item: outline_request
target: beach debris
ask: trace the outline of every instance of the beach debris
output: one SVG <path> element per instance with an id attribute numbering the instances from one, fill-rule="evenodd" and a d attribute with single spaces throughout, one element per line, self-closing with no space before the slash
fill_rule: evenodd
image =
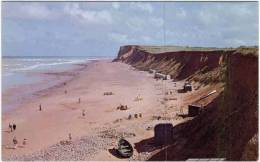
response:
<path id="1" fill-rule="evenodd" d="M 120 119 L 116 119 L 113 123 L 117 123 L 122 121 L 121 117 Z"/>
<path id="2" fill-rule="evenodd" d="M 113 95 L 113 92 L 104 92 L 104 95 Z"/>
<path id="3" fill-rule="evenodd" d="M 142 113 L 139 113 L 139 117 L 142 118 Z"/>
<path id="4" fill-rule="evenodd" d="M 15 135 L 13 139 L 14 149 L 16 149 L 18 144 L 18 139 L 17 141 L 16 137 Z"/>
<path id="5" fill-rule="evenodd" d="M 134 117 L 137 118 L 138 118 L 138 114 L 134 114 Z"/>
<path id="6" fill-rule="evenodd" d="M 65 90 L 64 93 L 67 94 L 67 90 Z"/>
<path id="7" fill-rule="evenodd" d="M 11 133 L 13 130 L 13 128 L 11 124 L 9 122 L 9 126 Z"/>
<path id="8" fill-rule="evenodd" d="M 128 108 L 126 104 L 125 106 L 120 104 L 117 108 L 117 110 L 127 110 Z"/>
<path id="9" fill-rule="evenodd" d="M 149 126 L 145 129 L 149 131 L 150 130 L 152 130 L 152 128 L 153 127 Z"/>
<path id="10" fill-rule="evenodd" d="M 118 152 L 122 157 L 127 158 L 131 157 L 133 154 L 133 148 L 131 144 L 126 140 L 122 138 L 121 138 L 118 143 Z"/>
<path id="11" fill-rule="evenodd" d="M 41 103 L 39 106 L 39 111 L 43 110 L 42 109 Z"/>
<path id="12" fill-rule="evenodd" d="M 160 116 L 152 116 L 152 120 L 170 120 L 175 119 L 173 117 L 165 116 L 164 117 Z"/>
<path id="13" fill-rule="evenodd" d="M 164 101 L 174 100 L 178 100 L 177 99 L 176 97 L 166 98 L 165 96 Z"/>
<path id="14" fill-rule="evenodd" d="M 129 113 L 128 119 L 130 120 L 132 117 L 131 113 L 130 115 Z"/>
<path id="15" fill-rule="evenodd" d="M 65 140 L 61 140 L 60 143 L 62 145 L 67 145 L 71 144 L 71 141 Z"/>

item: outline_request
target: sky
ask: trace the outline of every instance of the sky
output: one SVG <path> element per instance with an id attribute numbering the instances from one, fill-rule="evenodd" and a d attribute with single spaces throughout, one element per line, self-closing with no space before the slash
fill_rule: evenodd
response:
<path id="1" fill-rule="evenodd" d="M 171 45 L 201 47 L 237 47 L 243 45 L 258 45 L 258 2 L 2 2 L 2 56 L 116 56 L 120 46 L 127 45 Z"/>

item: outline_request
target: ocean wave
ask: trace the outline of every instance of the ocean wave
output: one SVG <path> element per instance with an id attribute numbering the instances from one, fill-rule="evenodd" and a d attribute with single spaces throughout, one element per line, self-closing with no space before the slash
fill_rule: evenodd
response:
<path id="1" fill-rule="evenodd" d="M 87 60 L 77 60 L 65 61 L 61 62 L 45 63 L 41 63 L 33 65 L 28 66 L 21 68 L 12 69 L 12 71 L 24 71 L 31 70 L 41 67 L 54 66 L 66 64 L 72 64 L 81 63 L 89 61 L 89 59 L 85 59 Z"/>
<path id="2" fill-rule="evenodd" d="M 2 76 L 5 77 L 13 75 L 13 73 L 2 73 Z"/>

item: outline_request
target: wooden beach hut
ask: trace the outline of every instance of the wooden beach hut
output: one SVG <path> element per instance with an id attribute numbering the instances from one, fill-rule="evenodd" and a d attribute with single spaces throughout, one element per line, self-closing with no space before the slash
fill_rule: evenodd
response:
<path id="1" fill-rule="evenodd" d="M 188 114 L 190 117 L 197 116 L 200 112 L 203 106 L 198 104 L 192 104 L 188 105 Z"/>
<path id="2" fill-rule="evenodd" d="M 173 125 L 170 123 L 160 123 L 162 124 L 157 124 L 154 128 L 154 136 L 155 142 L 157 145 L 161 145 L 168 144 L 171 142 L 172 142 L 173 132 Z"/>

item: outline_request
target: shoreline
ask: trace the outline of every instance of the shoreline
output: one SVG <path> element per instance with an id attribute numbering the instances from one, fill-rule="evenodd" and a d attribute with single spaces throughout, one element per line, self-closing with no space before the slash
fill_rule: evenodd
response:
<path id="1" fill-rule="evenodd" d="M 145 71 L 135 70 L 132 66 L 122 63 L 105 60 L 100 60 L 91 63 L 79 73 L 79 75 L 67 83 L 66 86 L 62 86 L 50 89 L 45 92 L 36 99 L 24 104 L 18 109 L 7 114 L 3 114 L 2 124 L 3 132 L 2 131 L 3 143 L 2 150 L 3 160 L 67 160 L 78 160 L 71 152 L 71 149 L 83 155 L 81 160 L 118 160 L 108 151 L 116 146 L 118 138 L 123 136 L 129 140 L 137 149 L 142 141 L 154 137 L 153 129 L 156 124 L 161 123 L 170 122 L 175 125 L 190 119 L 175 118 L 176 113 L 180 110 L 179 106 L 184 106 L 188 104 L 184 102 L 186 94 L 177 94 L 177 90 L 183 85 L 183 81 L 178 82 L 173 96 L 177 97 L 177 100 L 168 101 L 165 105 L 163 91 L 165 85 L 167 89 L 175 84 L 171 80 L 161 81 L 156 81 L 151 74 Z M 20 144 L 23 138 L 28 139 L 28 143 L 25 148 L 11 149 L 6 149 L 7 146 L 11 146 L 13 136 L 17 137 Z M 133 159 L 138 160 L 146 160 L 149 154 L 135 151 Z M 8 132 L 8 122 L 15 122 L 17 126 L 17 130 L 13 133 Z M 203 87 L 199 90 L 195 90 L 194 101 L 198 93 L 206 93 L 214 87 Z M 67 140 L 70 132 L 72 135 L 72 145 L 61 145 L 59 141 Z M 117 110 L 116 107 L 121 104 L 127 105 L 128 109 L 124 111 Z M 135 116 L 133 114 L 142 114 L 142 117 L 128 119 L 129 115 Z M 89 146 L 87 150 L 81 149 L 87 153 L 81 152 L 78 148 L 86 146 Z M 112 96 L 104 96 L 104 92 L 113 92 Z M 143 99 L 137 102 L 135 98 L 140 95 Z M 40 102 L 42 105 L 42 111 L 37 110 Z M 82 116 L 82 110 L 86 111 L 86 117 Z M 162 120 L 157 120 L 157 116 L 162 116 Z M 68 90 L 68 94 L 64 94 L 64 89 Z M 81 98 L 81 103 L 78 103 L 78 98 Z"/>
<path id="2" fill-rule="evenodd" d="M 47 93 L 49 93 L 50 89 L 54 90 L 54 89 L 62 87 L 63 83 L 65 82 L 69 82 L 74 79 L 79 75 L 80 71 L 84 70 L 90 63 L 95 61 L 96 60 L 91 60 L 84 63 L 77 64 L 73 64 L 66 68 L 66 71 L 58 71 L 58 72 L 54 70 L 43 72 L 28 72 L 28 77 L 32 76 L 40 78 L 40 81 L 33 83 L 20 85 L 9 88 L 2 93 L 3 98 L 2 96 L 4 102 L 8 101 L 2 105 L 2 113 L 7 113 L 16 109 L 21 105 L 32 100 L 34 100 L 40 97 L 41 97 Z M 28 93 L 25 93 L 20 96 L 20 92 L 24 92 L 22 91 L 28 91 Z M 18 91 L 19 96 L 14 96 L 16 95 Z M 36 87 L 38 88 L 33 88 Z"/>

